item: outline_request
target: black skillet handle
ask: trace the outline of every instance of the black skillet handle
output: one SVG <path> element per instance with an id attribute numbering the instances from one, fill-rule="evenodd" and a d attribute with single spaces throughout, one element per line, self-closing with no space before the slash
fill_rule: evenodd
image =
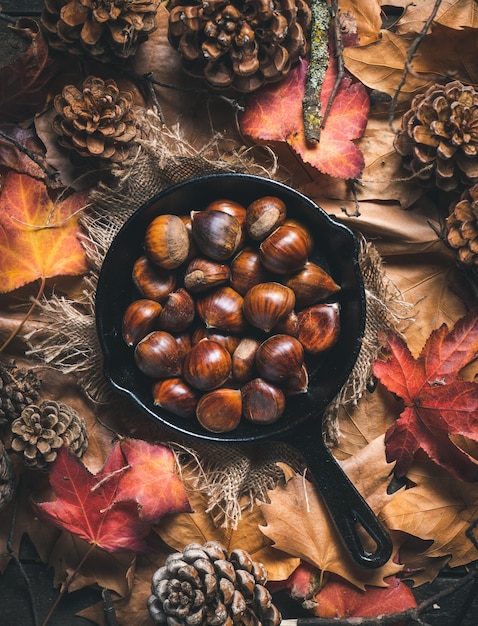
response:
<path id="1" fill-rule="evenodd" d="M 333 521 L 350 555 L 357 564 L 364 568 L 371 569 L 380 567 L 388 561 L 392 553 L 392 543 L 389 536 L 369 506 L 351 482 L 329 450 L 321 436 L 314 437 L 314 432 L 307 436 L 301 435 L 297 443 L 290 437 L 288 441 L 299 449 L 307 464 L 309 471 L 314 483 L 321 494 Z M 358 525 L 362 527 L 376 544 L 374 552 L 370 552 L 364 548 L 357 531 Z"/>

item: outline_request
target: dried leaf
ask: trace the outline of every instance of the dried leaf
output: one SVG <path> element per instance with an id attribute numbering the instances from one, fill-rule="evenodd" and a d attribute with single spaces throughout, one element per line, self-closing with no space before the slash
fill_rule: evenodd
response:
<path id="1" fill-rule="evenodd" d="M 428 541 L 433 541 L 432 545 L 422 553 L 427 557 L 432 558 L 451 556 L 449 563 L 453 568 L 476 560 L 476 549 L 465 533 L 468 528 L 478 517 L 478 483 L 463 483 L 446 471 L 424 460 L 416 463 L 408 472 L 408 477 L 412 484 L 411 488 L 402 491 L 383 509 L 382 514 L 386 524 L 391 529 L 401 531 Z"/>
<path id="2" fill-rule="evenodd" d="M 354 18 L 360 45 L 365 45 L 378 39 L 379 34 L 381 27 L 381 5 L 380 0 L 341 0 L 340 5 L 340 16 L 342 27 L 348 25 L 348 14 L 351 14 Z"/>
<path id="3" fill-rule="evenodd" d="M 301 476 L 297 475 L 283 487 L 279 487 L 269 492 L 270 503 L 261 505 L 261 509 L 267 522 L 266 526 L 261 527 L 262 532 L 273 541 L 276 548 L 310 563 L 321 570 L 336 573 L 363 590 L 366 585 L 387 586 L 384 577 L 397 573 L 402 567 L 390 561 L 379 569 L 365 570 L 354 563 L 344 547 L 331 520 L 323 502 L 312 485 Z M 380 512 L 386 502 L 395 496 L 386 494 L 392 468 L 385 460 L 383 436 L 375 440 L 355 456 L 343 462 L 342 467 L 376 514 Z"/>
<path id="4" fill-rule="evenodd" d="M 244 511 L 236 529 L 221 527 L 217 526 L 211 513 L 207 511 L 207 500 L 198 492 L 190 492 L 188 497 L 195 513 L 174 515 L 162 520 L 155 530 L 167 544 L 178 551 L 182 550 L 187 543 L 194 542 L 203 543 L 210 540 L 218 541 L 229 551 L 239 548 L 246 550 L 254 560 L 262 562 L 268 571 L 268 580 L 283 580 L 289 577 L 292 572 L 299 564 L 299 559 L 291 557 L 289 553 L 285 553 L 271 547 L 271 541 L 260 532 L 259 525 L 265 522 L 260 509 L 257 505 L 251 510 Z"/>
<path id="5" fill-rule="evenodd" d="M 305 91 L 305 83 L 307 63 L 304 59 L 295 67 L 284 80 L 277 84 L 268 85 L 247 97 L 246 111 L 240 116 L 240 125 L 243 132 L 256 140 L 285 142 L 291 146 L 304 162 L 324 173 L 334 177 L 347 179 L 359 177 L 364 166 L 363 156 L 353 141 L 361 136 L 366 126 L 369 108 L 367 92 L 360 83 L 353 82 L 347 76 L 342 80 L 325 126 L 322 130 L 319 143 L 308 143 L 305 139 L 302 108 L 302 101 Z M 335 59 L 331 58 L 325 77 L 321 94 L 322 109 L 325 111 L 337 74 L 337 64 Z"/>
<path id="6" fill-rule="evenodd" d="M 8 168 L 27 175 L 44 180 L 48 178 L 44 170 L 25 154 L 18 149 L 13 143 L 0 136 L 0 164 Z M 0 129 L 5 135 L 10 137 L 25 148 L 38 155 L 41 160 L 45 149 L 32 129 L 28 129 L 12 124 L 1 124 Z"/>
<path id="7" fill-rule="evenodd" d="M 87 272 L 85 252 L 79 240 L 78 213 L 87 203 L 87 192 L 78 192 L 54 203 L 50 198 L 46 186 L 41 182 L 28 176 L 14 172 L 8 172 L 0 198 L 0 248 L 2 259 L 2 272 L 0 276 L 0 293 L 11 291 L 39 278 L 47 278 L 65 275 L 78 275 Z"/>
<path id="8" fill-rule="evenodd" d="M 441 0 L 441 2 L 436 15 L 434 21 L 448 27 L 459 30 L 465 27 L 478 28 L 478 9 L 475 2 L 471 2 L 468 0 Z M 416 2 L 409 2 L 409 0 L 404 0 L 403 5 L 406 10 L 396 25 L 396 32 L 400 34 L 410 33 L 409 32 L 417 34 L 423 29 L 424 25 L 431 13 L 432 8 L 432 3 Z"/>
<path id="9" fill-rule="evenodd" d="M 405 475 L 411 466 L 418 450 L 422 450 L 434 462 L 463 480 L 478 480 L 478 462 L 455 444 L 449 435 L 460 435 L 478 441 L 478 385 L 458 378 L 459 373 L 478 353 L 478 311 L 472 311 L 456 323 L 451 332 L 446 324 L 433 331 L 418 358 L 414 358 L 403 339 L 393 332 L 389 336 L 385 348 L 386 360 L 378 360 L 374 365 L 373 372 L 385 386 L 404 401 L 405 407 L 396 423 L 387 431 L 386 438 L 387 459 L 396 462 L 395 472 L 400 476 Z"/>

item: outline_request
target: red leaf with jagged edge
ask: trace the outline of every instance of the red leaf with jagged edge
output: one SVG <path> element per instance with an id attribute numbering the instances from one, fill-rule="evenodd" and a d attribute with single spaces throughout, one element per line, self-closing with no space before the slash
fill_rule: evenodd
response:
<path id="1" fill-rule="evenodd" d="M 142 519 L 157 522 L 162 516 L 178 513 L 192 512 L 184 486 L 176 471 L 176 464 L 174 455 L 170 449 L 164 446 L 150 444 L 144 441 L 136 439 L 125 439 L 110 454 L 115 455 L 122 455 L 129 469 L 123 473 L 119 482 L 117 494 L 117 500 L 133 500 L 137 502 L 139 509 L 139 514 Z"/>
<path id="2" fill-rule="evenodd" d="M 405 408 L 396 422 L 387 432 L 385 441 L 388 462 L 396 461 L 395 472 L 402 477 L 412 465 L 415 454 L 421 449 L 433 462 L 447 470 L 461 480 L 473 481 L 478 480 L 478 462 L 452 441 L 451 436 L 458 435 L 478 442 L 478 384 L 460 379 L 457 375 L 478 355 L 478 310 L 473 310 L 459 320 L 450 332 L 446 323 L 431 333 L 418 358 L 414 358 L 404 340 L 393 332 L 389 334 L 385 348 L 386 358 L 375 362 L 373 369 L 375 376 L 393 393 L 399 396 L 405 403 Z"/>
<path id="3" fill-rule="evenodd" d="M 279 83 L 267 85 L 247 97 L 245 110 L 239 119 L 242 132 L 252 138 L 264 141 L 272 141 L 287 142 L 303 160 L 322 172 L 336 178 L 350 179 L 359 177 L 364 167 L 364 158 L 359 148 L 352 141 L 361 137 L 365 129 L 369 111 L 369 98 L 364 86 L 347 76 L 342 79 L 318 143 L 307 142 L 305 138 L 302 107 L 302 100 L 304 96 L 307 67 L 307 61 L 301 60 L 297 66 L 291 70 L 285 79 Z M 337 60 L 331 55 L 322 88 L 321 97 L 322 110 L 325 112 L 337 75 Z"/>
<path id="4" fill-rule="evenodd" d="M 50 483 L 57 497 L 54 501 L 34 504 L 38 516 L 108 552 L 127 550 L 142 552 L 147 548 L 144 538 L 149 531 L 153 521 L 157 522 L 163 514 L 181 512 L 189 508 L 182 483 L 171 476 L 174 463 L 169 456 L 171 452 L 162 446 L 154 446 L 138 440 L 126 440 L 114 447 L 100 473 L 94 475 L 89 472 L 79 459 L 65 448 L 60 449 L 57 459 L 53 462 L 50 472 Z M 153 503 L 155 493 L 159 503 Z M 146 454 L 146 459 L 140 459 L 141 454 Z"/>
<path id="5" fill-rule="evenodd" d="M 313 609 L 314 615 L 324 618 L 351 617 L 362 617 L 375 616 L 400 612 L 418 606 L 411 589 L 398 578 L 394 576 L 390 576 L 384 579 L 388 584 L 387 588 L 367 586 L 365 591 L 359 590 L 348 582 L 335 575 L 329 575 L 326 583 L 319 593 L 315 595 L 313 599 L 316 604 Z M 396 622 L 394 626 L 398 626 L 404 622 Z"/>

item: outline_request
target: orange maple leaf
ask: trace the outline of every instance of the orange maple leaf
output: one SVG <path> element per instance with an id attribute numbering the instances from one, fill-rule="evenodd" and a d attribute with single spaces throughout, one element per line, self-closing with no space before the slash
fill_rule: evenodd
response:
<path id="1" fill-rule="evenodd" d="M 243 133 L 257 140 L 287 142 L 304 161 L 324 173 L 337 178 L 350 179 L 359 177 L 364 167 L 364 159 L 360 149 L 351 141 L 362 136 L 368 119 L 369 107 L 369 99 L 364 86 L 348 77 L 342 79 L 318 143 L 306 142 L 302 109 L 302 100 L 304 96 L 308 62 L 303 60 L 279 83 L 268 85 L 248 96 L 245 110 L 240 119 L 240 126 Z M 325 75 L 321 93 L 322 110 L 325 111 L 337 76 L 337 61 L 332 56 Z"/>
<path id="2" fill-rule="evenodd" d="M 84 191 L 75 193 L 56 203 L 49 196 L 44 183 L 29 176 L 10 171 L 6 176 L 0 199 L 0 254 L 1 258 L 0 293 L 8 292 L 40 278 L 44 279 L 64 275 L 79 275 L 88 271 L 85 253 L 78 237 L 81 231 L 78 222 L 79 211 L 86 205 L 88 192 Z"/>

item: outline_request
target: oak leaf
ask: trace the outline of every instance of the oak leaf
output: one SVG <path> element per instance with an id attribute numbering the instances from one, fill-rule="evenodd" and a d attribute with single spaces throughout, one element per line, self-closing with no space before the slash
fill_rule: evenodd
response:
<path id="1" fill-rule="evenodd" d="M 408 477 L 412 484 L 410 488 L 401 491 L 382 511 L 383 518 L 388 527 L 433 543 L 420 553 L 431 560 L 448 556 L 450 567 L 462 566 L 476 560 L 476 548 L 465 533 L 478 517 L 478 484 L 462 482 L 424 458 L 415 464 L 408 472 Z"/>
<path id="2" fill-rule="evenodd" d="M 212 514 L 208 509 L 207 499 L 197 491 L 188 494 L 194 512 L 178 514 L 164 518 L 155 530 L 166 544 L 180 552 L 190 542 L 202 543 L 212 540 L 218 541 L 229 551 L 239 548 L 246 550 L 254 560 L 263 563 L 268 573 L 268 580 L 286 580 L 299 564 L 300 560 L 271 546 L 271 541 L 260 532 L 259 525 L 265 522 L 260 509 L 257 505 L 251 510 L 244 510 L 236 528 L 222 526 L 218 527 Z"/>
<path id="3" fill-rule="evenodd" d="M 342 79 L 325 125 L 321 132 L 320 143 L 306 142 L 303 122 L 302 101 L 305 91 L 305 82 L 308 62 L 302 59 L 297 66 L 279 83 L 268 85 L 248 96 L 245 111 L 240 117 L 241 131 L 255 140 L 285 142 L 292 147 L 302 160 L 320 171 L 333 177 L 347 179 L 359 177 L 364 166 L 363 156 L 360 150 L 352 141 L 361 137 L 367 123 L 369 108 L 369 102 L 366 90 L 360 83 L 354 82 L 348 77 Z M 322 108 L 325 112 L 337 74 L 337 60 L 331 56 L 322 87 L 321 98 Z"/>
<path id="4" fill-rule="evenodd" d="M 65 448 L 61 449 L 50 471 L 50 483 L 57 498 L 49 502 L 36 503 L 35 508 L 39 516 L 56 526 L 77 535 L 82 539 L 109 552 L 123 550 L 144 551 L 146 547 L 144 537 L 150 530 L 152 518 L 157 522 L 162 515 L 188 508 L 187 499 L 179 479 L 172 476 L 172 464 L 168 465 L 165 459 L 171 452 L 162 446 L 155 446 L 136 440 L 126 440 L 121 444 L 117 444 L 108 457 L 102 470 L 96 474 L 90 473 L 77 457 L 73 455 Z M 154 499 L 161 494 L 166 485 L 168 498 L 160 499 L 155 504 Z M 144 462 L 137 461 L 142 452 L 148 456 Z M 168 500 L 171 495 L 173 506 Z M 138 463 L 138 467 L 133 466 L 134 461 Z"/>
<path id="5" fill-rule="evenodd" d="M 406 405 L 396 422 L 386 433 L 386 448 L 388 462 L 396 461 L 395 472 L 402 477 L 410 469 L 416 453 L 421 450 L 436 464 L 446 469 L 462 480 L 478 480 L 478 462 L 454 442 L 451 436 L 462 436 L 478 442 L 478 384 L 457 378 L 459 373 L 478 353 L 478 309 L 462 317 L 450 332 L 447 325 L 443 324 L 431 333 L 418 358 L 413 356 L 404 340 L 393 332 L 389 334 L 385 349 L 386 358 L 375 362 L 373 369 L 375 376 L 393 393 L 399 396 Z"/>
<path id="6" fill-rule="evenodd" d="M 79 275 L 87 271 L 87 266 L 85 252 L 79 240 L 78 214 L 86 205 L 88 192 L 78 192 L 56 202 L 51 199 L 44 183 L 29 176 L 10 171 L 6 177 L 0 199 L 0 252 L 2 260 L 2 271 L 0 275 L 0 293 L 8 292 L 35 280 L 67 275 Z"/>
<path id="7" fill-rule="evenodd" d="M 395 574 L 400 570 L 400 566 L 390 561 L 380 568 L 372 570 L 365 570 L 356 564 L 345 549 L 322 500 L 312 485 L 301 476 L 297 475 L 284 486 L 280 486 L 269 492 L 270 503 L 260 505 L 267 524 L 261 527 L 262 532 L 273 541 L 276 548 L 310 563 L 321 570 L 338 574 L 356 586 L 363 589 L 366 585 L 385 586 L 384 577 Z M 375 513 L 379 514 L 384 505 L 395 496 L 386 493 L 393 465 L 386 463 L 383 436 L 375 440 L 353 457 L 344 461 L 342 467 Z"/>
<path id="8" fill-rule="evenodd" d="M 441 0 L 438 10 L 434 19 L 434 23 L 438 23 L 459 30 L 466 26 L 476 28 L 478 27 L 478 8 L 475 2 L 469 2 L 469 0 Z M 421 32 L 431 12 L 431 4 L 425 2 L 415 3 L 405 0 L 402 4 L 405 9 L 404 13 L 396 25 L 396 32 L 400 34 L 411 32 L 417 34 Z M 394 5 L 397 5 L 396 0 L 394 0 Z"/>

